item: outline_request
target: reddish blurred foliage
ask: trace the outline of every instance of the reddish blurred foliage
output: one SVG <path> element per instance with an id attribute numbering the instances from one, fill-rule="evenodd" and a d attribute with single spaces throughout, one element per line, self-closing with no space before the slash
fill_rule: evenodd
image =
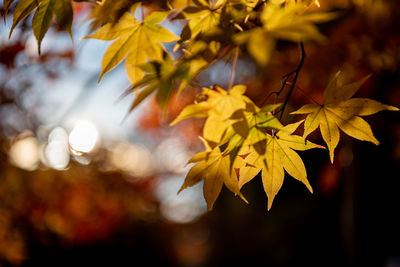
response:
<path id="1" fill-rule="evenodd" d="M 21 42 L 16 42 L 16 43 L 8 45 L 1 46 L 0 49 L 0 63 L 5 65 L 8 68 L 14 68 L 14 61 L 17 54 L 25 50 L 25 45 Z"/>
<path id="2" fill-rule="evenodd" d="M 146 105 L 138 124 L 143 131 L 152 132 L 154 136 L 163 137 L 167 136 L 170 129 L 168 125 L 173 119 L 175 119 L 186 105 L 193 103 L 196 95 L 196 89 L 189 87 L 180 95 L 175 94 L 171 97 L 167 106 L 165 113 L 161 110 L 156 101 L 155 97 L 152 97 Z M 199 140 L 197 136 L 201 135 L 203 121 L 200 119 L 191 119 L 180 123 L 172 129 L 175 129 L 180 133 L 181 137 L 187 142 L 189 146 L 198 144 Z"/>
<path id="3" fill-rule="evenodd" d="M 340 170 L 339 165 L 335 163 L 336 164 L 325 163 L 327 164 L 324 164 L 319 173 L 320 173 L 318 177 L 317 183 L 317 189 L 316 191 L 327 197 L 331 196 L 336 193 L 337 189 L 338 190 L 340 178 Z"/>
<path id="4" fill-rule="evenodd" d="M 91 9 L 92 9 L 92 5 L 88 4 L 90 3 L 80 2 L 74 2 L 73 0 L 72 4 L 74 16 L 78 16 L 82 15 L 86 16 Z"/>
<path id="5" fill-rule="evenodd" d="M 161 114 L 161 110 L 158 105 L 156 101 L 155 97 L 152 97 L 146 106 L 142 116 L 141 116 L 139 121 L 139 125 L 143 130 L 148 131 L 157 131 L 160 129 L 161 125 L 161 117 L 160 119 Z"/>
<path id="6" fill-rule="evenodd" d="M 67 50 L 66 50 L 58 52 L 50 52 L 44 53 L 39 56 L 39 62 L 43 63 L 48 61 L 51 60 L 67 60 L 71 66 L 71 63 L 72 65 L 75 56 L 75 52 L 73 49 L 69 49 Z"/>
<path id="7" fill-rule="evenodd" d="M 71 164 L 68 171 L 60 172 L 49 170 L 40 170 L 32 172 L 23 171 L 11 166 L 4 161 L 0 173 L 5 179 L 0 180 L 0 226 L 5 232 L 0 231 L 0 244 L 7 243 L 8 249 L 0 247 L 0 254 L 11 253 L 3 256 L 11 262 L 17 262 L 24 259 L 24 240 L 20 231 L 27 227 L 40 236 L 54 235 L 65 245 L 74 245 L 94 242 L 108 237 L 128 221 L 151 216 L 152 211 L 150 207 L 155 205 L 152 195 L 145 193 L 149 190 L 143 188 L 143 183 L 136 185 L 126 182 L 119 173 L 101 173 L 93 166 L 82 166 Z M 15 232 L 19 239 L 14 242 L 8 234 Z"/>
<path id="8" fill-rule="evenodd" d="M 174 253 L 177 260 L 179 262 L 184 266 L 199 266 L 204 264 L 210 253 L 210 247 L 208 243 L 209 234 L 202 224 L 191 226 L 176 230 L 172 242 Z"/>

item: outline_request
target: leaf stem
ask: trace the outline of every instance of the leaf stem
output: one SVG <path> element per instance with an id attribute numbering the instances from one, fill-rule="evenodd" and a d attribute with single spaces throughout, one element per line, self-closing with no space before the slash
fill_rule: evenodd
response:
<path id="1" fill-rule="evenodd" d="M 233 85 L 234 79 L 237 63 L 239 52 L 239 48 L 240 47 L 236 46 L 235 51 L 235 53 L 233 61 L 232 70 L 229 83 L 228 89 L 231 89 L 232 85 Z"/>

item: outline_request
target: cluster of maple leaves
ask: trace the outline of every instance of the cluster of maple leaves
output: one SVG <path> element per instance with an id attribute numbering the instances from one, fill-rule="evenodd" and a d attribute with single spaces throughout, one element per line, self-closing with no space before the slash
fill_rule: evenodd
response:
<path id="1" fill-rule="evenodd" d="M 339 128 L 353 138 L 379 144 L 374 136 L 368 123 L 360 117 L 373 114 L 383 110 L 399 111 L 396 107 L 385 105 L 373 100 L 364 98 L 351 98 L 368 77 L 354 83 L 344 85 L 339 71 L 324 90 L 324 104 L 307 104 L 291 114 L 308 114 L 305 120 L 283 126 L 273 113 L 281 104 L 266 105 L 260 108 L 244 95 L 246 87 L 242 85 L 238 85 L 226 91 L 218 87 L 214 90 L 204 88 L 202 94 L 208 100 L 187 106 L 171 124 L 173 125 L 181 120 L 192 117 L 206 117 L 202 140 L 207 150 L 196 154 L 189 162 L 196 163 L 189 172 L 181 190 L 194 185 L 204 178 L 204 195 L 210 210 L 221 191 L 223 183 L 231 191 L 246 201 L 240 190 L 243 185 L 255 178 L 260 171 L 264 189 L 268 197 L 268 209 L 270 209 L 274 199 L 283 184 L 284 176 L 284 170 L 291 176 L 300 181 L 312 192 L 312 188 L 307 179 L 306 169 L 302 160 L 295 150 L 301 151 L 316 148 L 325 148 L 313 143 L 305 138 L 319 127 L 323 138 L 328 147 L 332 163 L 334 158 L 334 151 L 340 139 Z M 304 132 L 303 136 L 293 134 L 304 121 Z"/>
<path id="2" fill-rule="evenodd" d="M 86 37 L 112 42 L 103 56 L 99 80 L 125 59 L 126 71 L 132 85 L 126 93 L 136 92 L 131 111 L 150 95 L 155 94 L 158 104 L 164 109 L 172 94 L 182 92 L 188 84 L 196 85 L 196 76 L 216 62 L 231 57 L 232 53 L 248 53 L 259 66 L 266 66 L 274 54 L 278 40 L 293 42 L 321 41 L 325 39 L 316 25 L 336 18 L 340 14 L 327 12 L 310 11 L 312 6 L 319 6 L 318 0 L 218 0 L 214 1 L 193 0 L 185 6 L 178 1 L 147 1 L 105 0 L 95 2 L 91 16 L 94 33 Z M 340 139 L 339 129 L 357 139 L 379 144 L 367 122 L 360 117 L 373 114 L 382 110 L 399 110 L 369 99 L 352 97 L 367 78 L 354 83 L 344 83 L 340 71 L 325 88 L 324 103 L 307 104 L 291 114 L 308 114 L 305 119 L 289 125 L 283 125 L 275 115 L 283 110 L 287 104 L 268 104 L 260 108 L 245 95 L 246 85 L 237 85 L 225 90 L 216 85 L 211 88 L 203 88 L 196 103 L 187 106 L 171 125 L 187 118 L 205 117 L 202 140 L 206 149 L 193 157 L 190 162 L 195 164 L 188 173 L 181 190 L 204 180 L 204 194 L 209 210 L 213 207 L 223 185 L 246 201 L 239 189 L 261 172 L 264 189 L 268 197 L 268 210 L 283 183 L 285 171 L 291 176 L 300 181 L 312 192 L 303 161 L 296 151 L 324 147 L 306 140 L 309 134 L 319 128 L 328 148 L 332 163 L 334 159 L 334 151 Z M 32 23 L 33 32 L 40 44 L 50 25 L 54 14 L 58 24 L 70 34 L 73 14 L 70 0 L 19 0 L 15 7 L 10 35 L 17 24 L 34 12 Z M 179 37 L 159 24 L 166 20 L 183 22 L 183 28 Z M 176 42 L 173 53 L 166 50 L 162 43 Z M 302 136 L 293 134 L 303 122 L 305 131 Z M 6 13 L 14 0 L 4 0 L 4 6 Z M 159 11 L 152 11 L 155 6 Z"/>

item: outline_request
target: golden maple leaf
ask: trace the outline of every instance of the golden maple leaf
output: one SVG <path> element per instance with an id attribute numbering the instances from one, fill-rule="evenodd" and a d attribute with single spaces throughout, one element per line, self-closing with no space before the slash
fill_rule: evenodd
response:
<path id="1" fill-rule="evenodd" d="M 107 48 L 102 61 L 101 73 L 99 79 L 106 73 L 112 69 L 126 58 L 126 68 L 130 81 L 134 84 L 144 77 L 144 71 L 139 67 L 146 63 L 149 59 L 155 61 L 162 61 L 165 49 L 160 42 L 167 43 L 177 41 L 179 38 L 171 32 L 158 24 L 163 21 L 170 12 L 153 12 L 144 19 L 142 23 L 134 18 L 135 10 L 139 7 L 139 3 L 132 5 L 131 14 L 125 13 L 116 24 L 109 23 L 105 25 L 92 35 L 84 38 L 93 38 L 106 41 L 116 40 Z"/>
<path id="2" fill-rule="evenodd" d="M 206 140 L 201 138 L 206 148 L 206 150 L 195 155 L 188 163 L 197 163 L 190 170 L 187 175 L 185 180 L 178 193 L 186 188 L 194 185 L 204 179 L 203 192 L 209 211 L 212 209 L 214 204 L 220 193 L 223 185 L 224 185 L 231 191 L 242 198 L 246 203 L 247 201 L 240 192 L 237 177 L 235 173 L 230 171 L 230 160 L 229 156 L 224 156 L 221 152 L 219 146 L 212 149 Z"/>
<path id="3" fill-rule="evenodd" d="M 373 100 L 365 98 L 351 98 L 365 81 L 370 77 L 368 76 L 357 82 L 345 84 L 341 81 L 341 72 L 338 72 L 325 89 L 324 94 L 324 105 L 312 104 L 305 105 L 291 114 L 308 114 L 304 123 L 304 138 L 319 127 L 323 138 L 327 145 L 329 150 L 331 163 L 333 162 L 335 149 L 338 144 L 340 137 L 339 129 L 355 139 L 371 142 L 379 146 L 379 142 L 375 137 L 368 123 L 359 116 L 365 116 L 373 114 L 383 110 L 398 111 L 399 109 L 393 106 L 383 104 Z"/>
<path id="4" fill-rule="evenodd" d="M 308 181 L 305 167 L 302 160 L 295 150 L 306 150 L 314 148 L 324 148 L 305 139 L 303 137 L 292 134 L 303 121 L 300 121 L 295 123 L 287 125 L 273 135 L 266 134 L 267 140 L 265 154 L 261 155 L 255 151 L 251 146 L 244 146 L 240 153 L 245 155 L 244 158 L 238 156 L 233 168 L 239 168 L 239 188 L 251 180 L 261 171 L 264 190 L 268 198 L 268 210 L 271 208 L 274 198 L 279 191 L 284 181 L 284 171 L 286 171 L 289 175 L 302 182 L 308 188 L 310 192 L 313 192 L 311 186 Z"/>
<path id="5" fill-rule="evenodd" d="M 275 49 L 277 40 L 284 40 L 296 42 L 303 41 L 324 41 L 325 37 L 320 32 L 316 24 L 327 22 L 337 17 L 337 13 L 317 12 L 307 12 L 309 3 L 300 1 L 279 1 L 268 1 L 264 7 L 260 17 L 263 26 L 244 31 L 239 33 L 234 36 L 234 41 L 239 44 L 246 44 L 248 52 L 259 65 L 266 65 L 269 61 Z M 285 2 L 285 6 L 281 4 Z"/>

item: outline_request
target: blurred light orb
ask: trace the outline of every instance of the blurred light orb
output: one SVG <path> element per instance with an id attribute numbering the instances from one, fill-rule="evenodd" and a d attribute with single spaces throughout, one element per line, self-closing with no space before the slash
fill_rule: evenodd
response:
<path id="1" fill-rule="evenodd" d="M 73 152 L 77 154 L 83 153 L 87 153 L 93 150 L 99 138 L 99 134 L 97 129 L 90 121 L 84 120 L 79 120 L 71 132 L 69 136 L 69 143 L 71 147 Z"/>
<path id="2" fill-rule="evenodd" d="M 168 138 L 161 143 L 156 149 L 155 154 L 157 158 L 158 162 L 158 167 L 163 171 L 167 171 L 173 173 L 186 173 L 189 171 L 189 167 L 185 165 L 193 155 L 193 152 L 188 150 L 186 145 L 182 143 L 182 141 L 178 138 Z"/>
<path id="3" fill-rule="evenodd" d="M 9 152 L 9 158 L 12 164 L 18 167 L 26 170 L 31 171 L 35 170 L 38 166 L 40 162 L 40 151 L 39 144 L 35 137 L 31 136 L 15 142 L 12 146 Z"/>
<path id="4" fill-rule="evenodd" d="M 120 142 L 111 152 L 111 156 L 110 160 L 112 166 L 125 172 L 135 177 L 136 179 L 139 178 L 147 177 L 153 174 L 154 170 L 153 169 L 152 157 L 149 149 L 142 145 L 138 144 L 134 144 L 125 142 Z"/>
<path id="5" fill-rule="evenodd" d="M 48 137 L 48 144 L 44 148 L 44 163 L 48 166 L 54 169 L 59 170 L 64 170 L 68 166 L 70 159 L 70 155 L 68 147 L 68 134 L 65 129 L 59 127 L 55 127 L 50 133 Z"/>
<path id="6" fill-rule="evenodd" d="M 203 197 L 202 182 L 179 193 L 178 195 L 176 194 L 183 183 L 186 175 L 176 175 L 172 176 L 162 176 L 156 188 L 156 196 L 160 202 L 160 213 L 168 220 L 177 223 L 181 223 L 183 224 L 192 222 L 199 218 L 202 215 L 207 212 L 207 207 Z"/>

